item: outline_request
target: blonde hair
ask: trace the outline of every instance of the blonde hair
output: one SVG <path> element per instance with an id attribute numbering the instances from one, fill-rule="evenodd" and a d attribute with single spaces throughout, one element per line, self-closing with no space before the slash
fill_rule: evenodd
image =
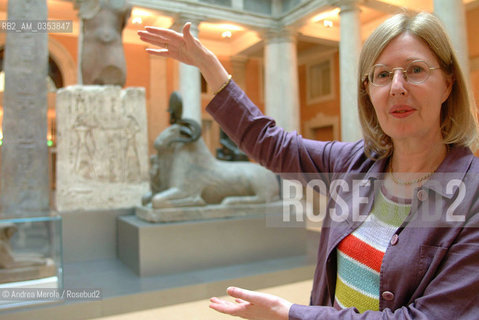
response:
<path id="1" fill-rule="evenodd" d="M 359 70 L 359 91 L 358 100 L 359 116 L 365 143 L 365 152 L 368 157 L 378 159 L 390 156 L 393 151 L 392 140 L 381 128 L 366 88 L 368 72 L 384 49 L 391 41 L 402 33 L 408 32 L 423 40 L 438 59 L 441 69 L 453 79 L 452 90 L 447 100 L 442 104 L 441 117 L 441 130 L 444 143 L 473 148 L 477 147 L 479 137 L 477 123 L 476 108 L 470 91 L 449 39 L 439 19 L 430 13 L 422 12 L 418 14 L 413 14 L 405 12 L 393 16 L 380 25 L 370 36 L 364 44 L 360 55 Z"/>

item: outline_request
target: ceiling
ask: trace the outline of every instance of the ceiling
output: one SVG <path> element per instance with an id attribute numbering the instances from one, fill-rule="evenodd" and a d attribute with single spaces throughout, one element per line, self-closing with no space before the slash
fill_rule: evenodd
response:
<path id="1" fill-rule="evenodd" d="M 228 21 L 220 22 L 205 22 L 200 23 L 198 38 L 209 48 L 218 55 L 225 55 L 229 56 L 238 54 L 261 55 L 262 49 L 262 39 L 256 30 L 237 24 L 232 24 Z M 317 46 L 324 48 L 338 47 L 340 19 L 337 10 L 328 9 L 313 14 L 311 18 L 305 18 L 293 25 L 299 33 L 298 42 L 298 51 L 309 50 Z M 360 10 L 360 17 L 362 37 L 366 38 L 369 33 L 399 7 L 407 7 L 422 10 L 433 11 L 433 0 L 363 0 Z M 145 26 L 150 25 L 167 28 L 172 26 L 173 18 L 152 9 L 134 7 L 130 18 L 123 34 L 124 43 L 144 44 L 138 40 L 136 32 Z M 48 0 L 49 19 L 73 20 L 73 32 L 65 35 L 77 37 L 79 28 L 78 18 L 72 2 L 67 0 Z M 0 19 L 6 20 L 7 0 L 0 0 Z M 478 3 L 478 0 L 464 0 L 465 4 Z"/>

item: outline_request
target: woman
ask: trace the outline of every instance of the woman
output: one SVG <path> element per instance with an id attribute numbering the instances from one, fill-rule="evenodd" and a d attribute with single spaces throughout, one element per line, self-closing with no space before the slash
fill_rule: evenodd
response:
<path id="1" fill-rule="evenodd" d="M 475 108 L 451 45 L 437 18 L 427 12 L 415 15 L 399 14 L 389 19 L 376 29 L 365 43 L 360 56 L 359 111 L 364 139 L 355 143 L 311 141 L 276 127 L 274 121 L 260 112 L 230 78 L 216 57 L 190 35 L 190 25 L 186 23 L 182 34 L 169 30 L 149 27 L 139 33 L 141 39 L 164 49 L 146 49 L 149 53 L 178 60 L 198 67 L 211 87 L 217 89 L 217 94 L 207 108 L 228 135 L 251 157 L 275 172 L 318 173 L 330 192 L 328 208 L 344 212 L 346 219 L 337 219 L 337 214 L 327 216 L 323 224 L 310 306 L 297 305 L 278 297 L 237 288 L 228 288 L 227 293 L 237 299 L 235 303 L 212 298 L 210 307 L 224 313 L 250 319 L 474 319 L 479 315 L 479 219 L 478 183 L 479 163 L 470 150 L 477 143 L 478 137 Z M 349 184 L 361 173 L 360 198 L 353 196 Z M 345 184 L 335 183 L 340 178 Z M 339 205 L 338 196 L 345 205 Z"/>

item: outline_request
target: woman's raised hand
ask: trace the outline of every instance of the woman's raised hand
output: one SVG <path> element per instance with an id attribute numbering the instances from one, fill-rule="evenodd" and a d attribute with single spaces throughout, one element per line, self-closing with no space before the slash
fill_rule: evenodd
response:
<path id="1" fill-rule="evenodd" d="M 206 59 L 209 53 L 207 49 L 203 47 L 201 43 L 190 34 L 191 23 L 186 23 L 183 28 L 183 34 L 177 32 L 173 30 L 169 29 L 148 26 L 143 30 L 138 31 L 141 40 L 159 47 L 163 49 L 146 49 L 148 53 L 164 57 L 169 57 L 177 60 L 183 63 L 195 66 L 200 67 L 202 59 Z"/>
<path id="2" fill-rule="evenodd" d="M 287 320 L 289 316 L 289 310 L 292 304 L 286 300 L 273 295 L 251 291 L 234 287 L 229 287 L 226 292 L 231 296 L 235 298 L 235 302 L 230 302 L 214 297 L 210 299 L 210 308 L 222 313 L 247 319 L 256 320 Z"/>
<path id="3" fill-rule="evenodd" d="M 149 53 L 158 56 L 172 58 L 186 64 L 198 67 L 212 89 L 219 88 L 228 78 L 228 74 L 217 58 L 212 52 L 202 45 L 200 41 L 193 36 L 190 31 L 191 23 L 186 23 L 183 28 L 182 34 L 170 29 L 148 26 L 143 30 L 138 31 L 138 35 L 142 41 L 152 44 L 162 49 L 155 49 L 149 48 L 145 50 Z"/>

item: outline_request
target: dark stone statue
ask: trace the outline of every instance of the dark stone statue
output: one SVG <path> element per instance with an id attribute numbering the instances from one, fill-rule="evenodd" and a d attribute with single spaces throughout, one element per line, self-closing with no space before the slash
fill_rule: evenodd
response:
<path id="1" fill-rule="evenodd" d="M 220 131 L 220 140 L 221 148 L 217 148 L 216 153 L 216 158 L 220 160 L 231 161 L 249 161 L 248 156 L 237 147 L 237 146 L 221 128 Z"/>

